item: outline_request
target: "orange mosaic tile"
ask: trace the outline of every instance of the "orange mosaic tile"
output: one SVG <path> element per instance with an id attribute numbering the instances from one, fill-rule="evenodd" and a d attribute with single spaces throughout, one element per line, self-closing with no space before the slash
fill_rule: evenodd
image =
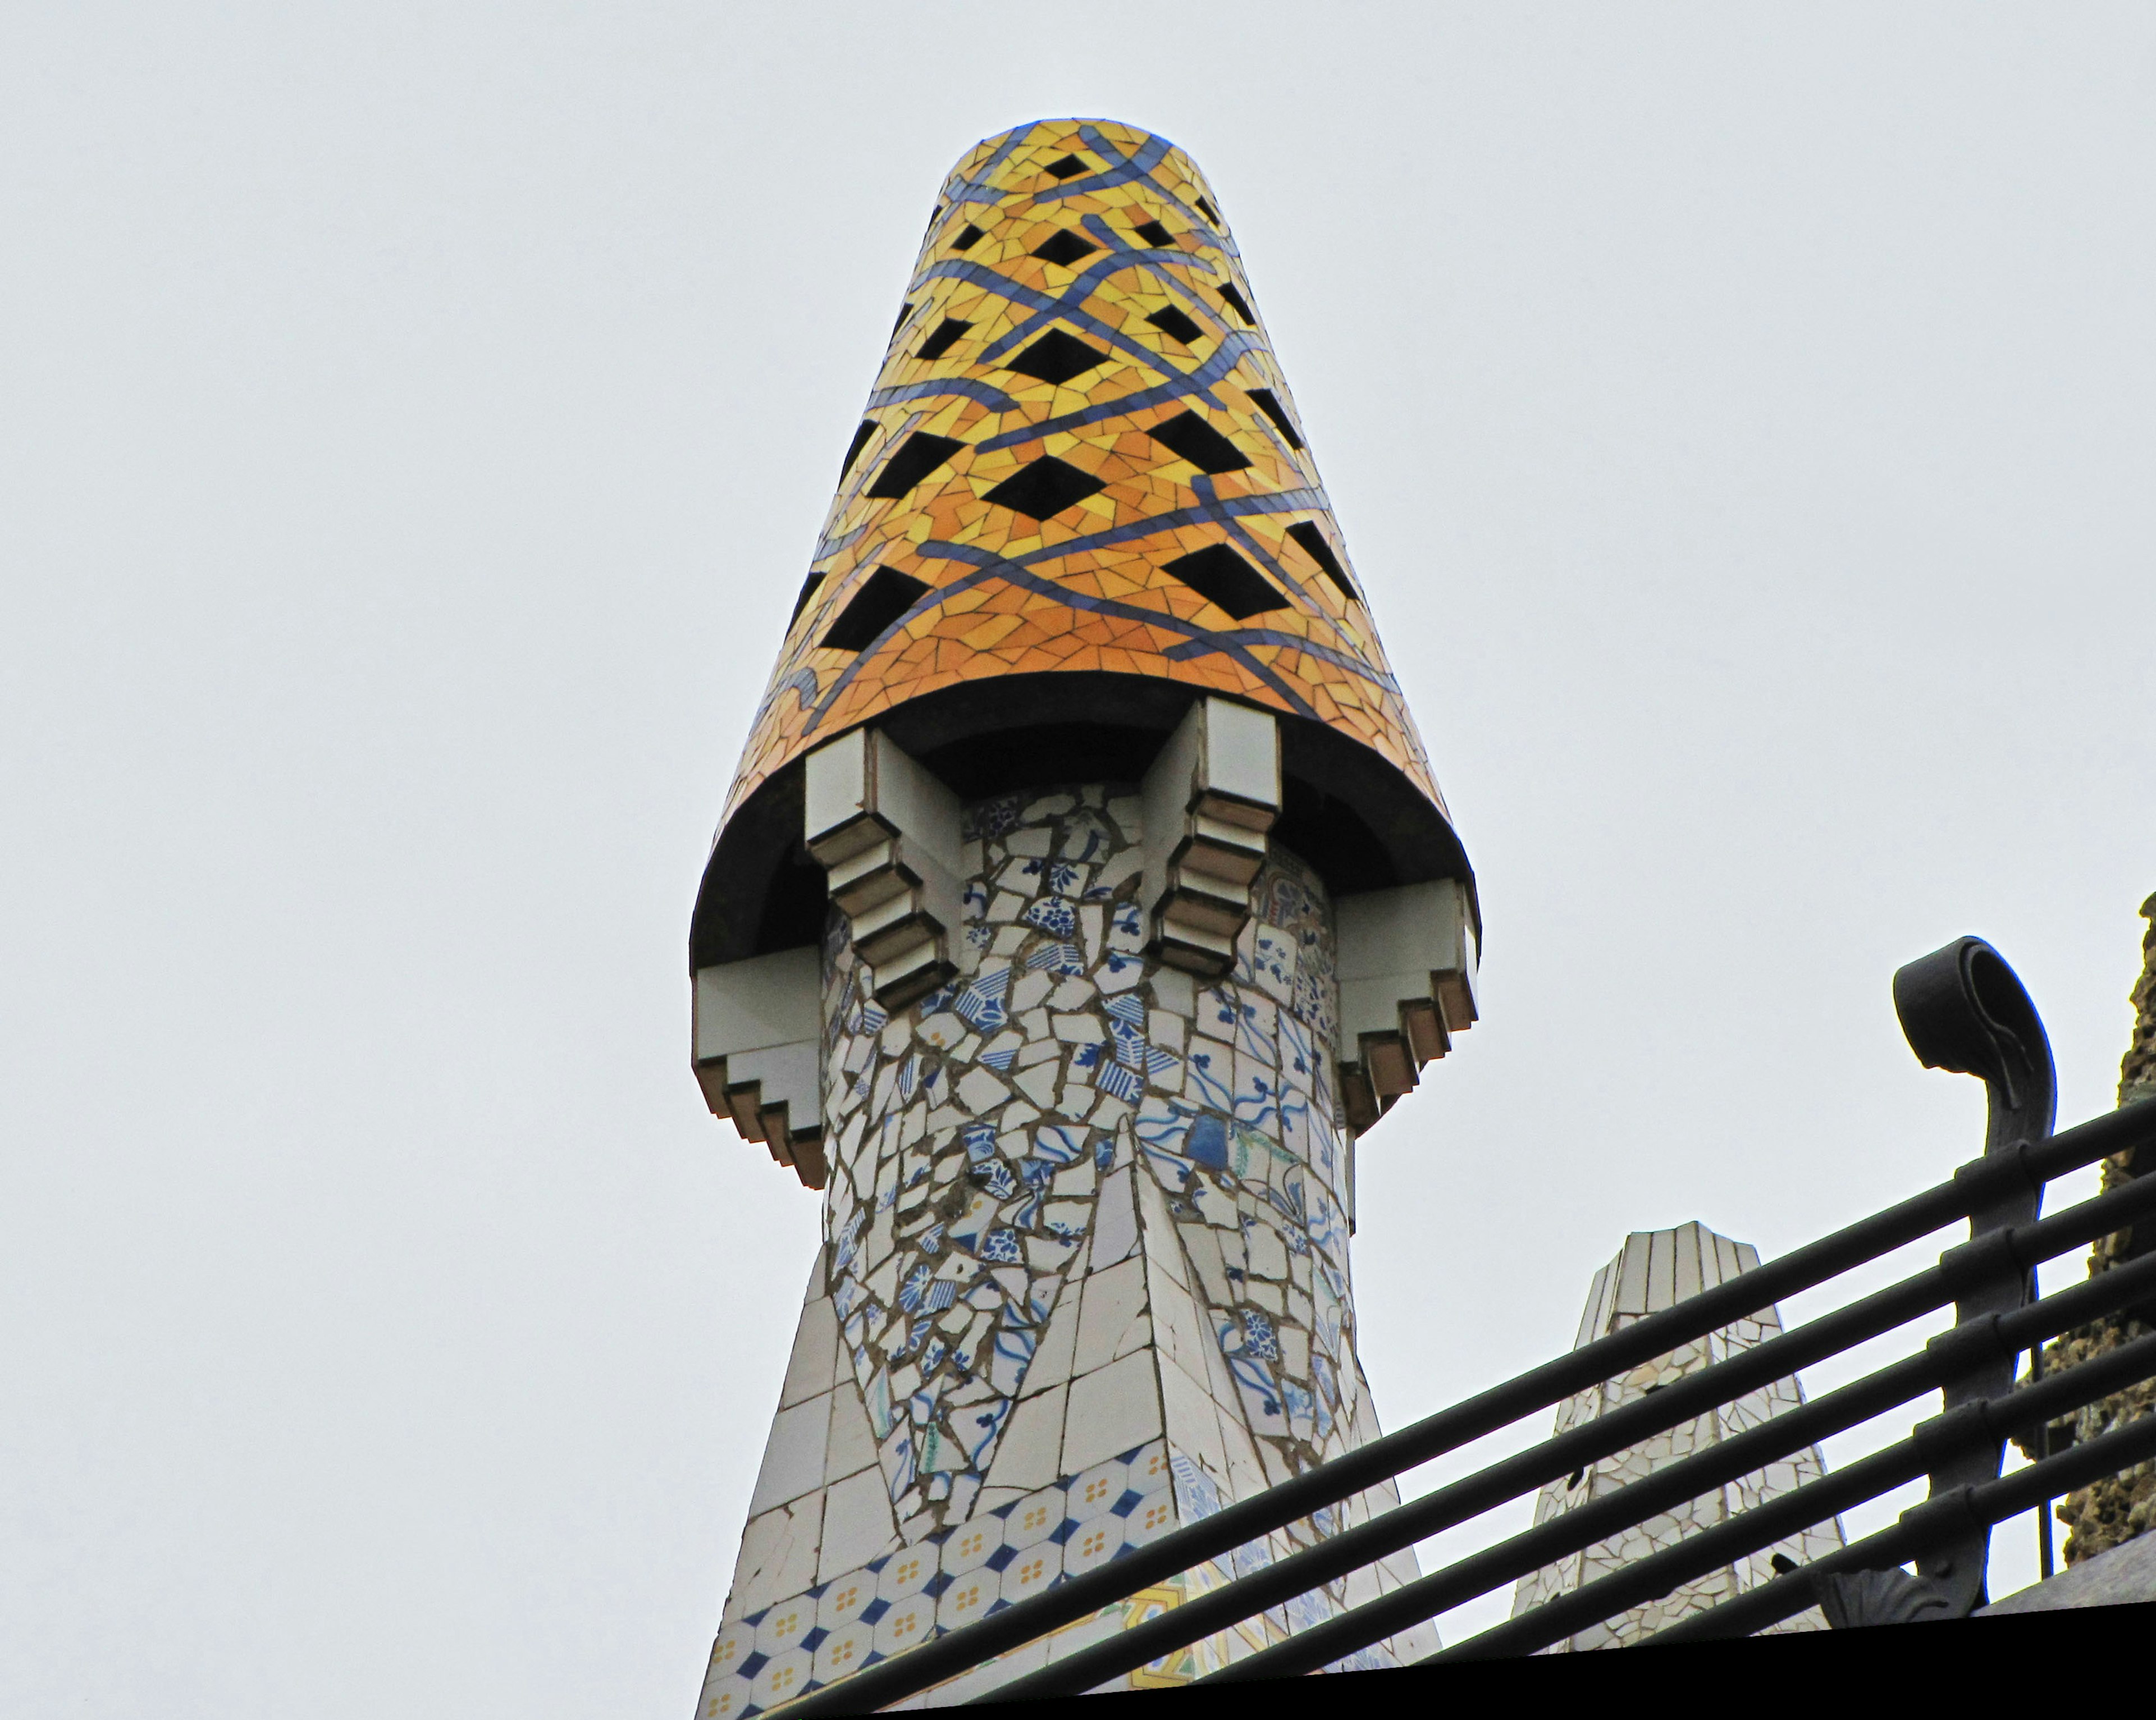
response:
<path id="1" fill-rule="evenodd" d="M 726 805 L 728 818 L 764 780 L 809 748 L 926 693 L 966 679 L 1103 670 L 1213 690 L 1324 725 L 1383 756 L 1443 813 L 1424 751 L 1383 651 L 1219 203 L 1193 162 L 1163 138 L 1112 121 L 1053 121 L 1019 128 L 976 145 L 947 178 L 813 560 L 803 602 L 789 627 Z"/>

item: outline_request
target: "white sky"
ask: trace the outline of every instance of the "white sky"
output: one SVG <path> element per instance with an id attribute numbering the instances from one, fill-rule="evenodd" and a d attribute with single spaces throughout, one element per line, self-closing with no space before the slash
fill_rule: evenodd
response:
<path id="1" fill-rule="evenodd" d="M 1891 970 L 1965 930 L 1998 942 L 2048 1016 L 2070 1121 L 2110 1105 L 2156 847 L 2151 685 L 2156 13 L 2142 5 L 1125 6 L 16 6 L 0 17 L 0 1711 L 26 1716 L 689 1716 L 814 1246 L 814 1201 L 704 1113 L 685 1068 L 685 928 L 706 841 L 942 173 L 975 138 L 1038 116 L 1111 115 L 1181 141 L 1217 185 L 1373 602 L 1482 881 L 1487 1019 L 1363 1149 L 1363 1353 L 1389 1425 L 1514 1373 L 1569 1343 L 1589 1277 L 1629 1230 L 1699 1219 L 1774 1254 L 1938 1178 L 1981 1143 L 1977 1085 L 1917 1070 L 1891 1014 Z M 2028 1580 L 2028 1520 L 2005 1532 L 1997 1587 Z"/>

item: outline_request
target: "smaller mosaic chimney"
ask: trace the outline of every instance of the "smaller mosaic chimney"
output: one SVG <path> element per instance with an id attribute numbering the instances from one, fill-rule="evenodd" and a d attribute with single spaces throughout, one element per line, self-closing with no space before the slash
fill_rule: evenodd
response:
<path id="1" fill-rule="evenodd" d="M 1758 1266 L 1757 1249 L 1717 1235 L 1696 1221 L 1671 1230 L 1630 1235 L 1617 1256 L 1594 1276 L 1574 1348 L 1580 1348 Z M 1516 1589 L 1513 1617 L 1821 1476 L 1825 1466 L 1815 1447 L 1810 1449 L 1522 1579 Z M 1802 1388 L 1793 1376 L 1544 1487 L 1534 1519 L 1539 1524 L 1803 1403 Z M 1717 1570 L 1543 1651 L 1557 1652 L 1627 1646 L 1775 1576 L 1775 1560 L 1810 1563 L 1845 1544 L 1838 1517 L 1755 1553 L 1743 1564 Z M 1578 1395 L 1560 1406 L 1553 1431 L 1560 1434 L 1781 1332 L 1779 1309 L 1770 1307 Z M 1825 1619 L 1814 1608 L 1760 1634 L 1824 1630 Z"/>

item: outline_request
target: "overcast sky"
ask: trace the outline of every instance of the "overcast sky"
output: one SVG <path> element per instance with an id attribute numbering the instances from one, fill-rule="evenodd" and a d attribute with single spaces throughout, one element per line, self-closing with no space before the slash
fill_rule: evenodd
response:
<path id="1" fill-rule="evenodd" d="M 1364 1144 L 1358 1274 L 1365 1363 L 1393 1426 L 1568 1345 L 1589 1277 L 1628 1231 L 1697 1219 L 1774 1255 L 1940 1177 L 1981 1146 L 1980 1089 L 1916 1066 L 1891 1013 L 1892 970 L 1964 931 L 1990 937 L 2028 981 L 2055 1036 L 2067 1122 L 2110 1105 L 2156 853 L 2151 711 L 2156 12 L 2143 5 L 592 6 L 13 6 L 0 14 L 0 1709 L 13 1716 L 689 1717 L 815 1243 L 815 1199 L 705 1113 L 686 1068 L 685 927 L 707 841 L 942 174 L 976 138 L 1041 116 L 1113 116 L 1183 144 L 1218 187 L 1364 583 L 1481 881 L 1486 1019 Z M 2030 1579 L 2029 1519 L 2004 1533 L 1995 1587 Z"/>

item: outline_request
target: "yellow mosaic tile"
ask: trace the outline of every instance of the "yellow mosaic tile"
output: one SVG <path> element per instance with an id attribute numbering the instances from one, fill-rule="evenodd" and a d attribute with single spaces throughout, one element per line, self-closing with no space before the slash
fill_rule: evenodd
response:
<path id="1" fill-rule="evenodd" d="M 1019 128 L 976 145 L 947 180 L 814 558 L 805 600 L 789 628 L 729 796 L 727 817 L 770 775 L 814 746 L 916 697 L 963 680 L 1081 670 L 1165 678 L 1324 723 L 1383 756 L 1443 811 L 1425 753 L 1384 655 L 1217 199 L 1194 162 L 1164 139 L 1116 122 L 1055 121 Z M 1046 169 L 1069 155 L 1085 166 L 1061 180 Z"/>

